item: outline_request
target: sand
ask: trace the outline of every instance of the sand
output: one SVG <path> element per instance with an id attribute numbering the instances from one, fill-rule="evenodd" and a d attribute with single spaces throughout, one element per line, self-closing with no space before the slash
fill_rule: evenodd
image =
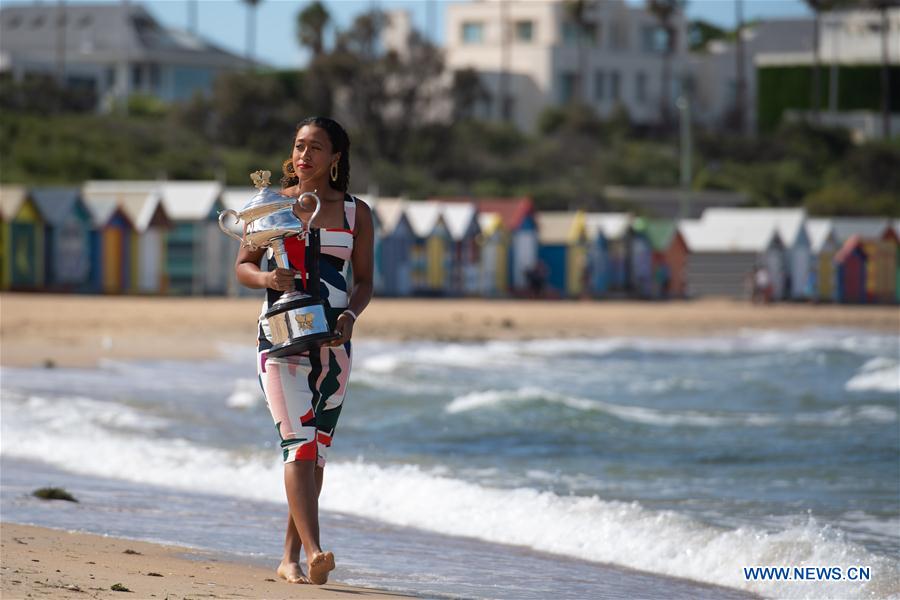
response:
<path id="1" fill-rule="evenodd" d="M 266 598 L 270 599 L 307 598 L 409 598 L 399 594 L 332 583 L 320 586 L 290 584 L 276 579 L 273 570 L 230 561 L 225 557 L 204 551 L 2 522 L 0 529 L 2 544 L 2 565 L 0 569 L 0 588 L 3 598 L 115 598 L 119 600 L 130 598 Z M 111 589 L 118 584 L 129 591 L 116 591 Z"/>
<path id="2" fill-rule="evenodd" d="M 794 329 L 819 326 L 856 328 L 895 334 L 900 332 L 900 310 L 895 306 L 857 306 L 794 304 L 759 306 L 728 300 L 706 300 L 686 302 L 539 301 L 447 299 L 376 299 L 361 316 L 353 338 L 427 339 L 453 341 L 621 336 L 683 336 L 730 332 L 745 328 Z M 223 344 L 255 345 L 260 300 L 253 298 L 169 298 L 89 296 L 0 293 L 0 363 L 7 365 L 93 366 L 103 359 L 215 359 Z"/>

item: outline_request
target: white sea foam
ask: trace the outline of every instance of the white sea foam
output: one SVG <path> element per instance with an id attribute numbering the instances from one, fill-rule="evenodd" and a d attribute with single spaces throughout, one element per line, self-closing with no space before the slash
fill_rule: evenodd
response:
<path id="1" fill-rule="evenodd" d="M 873 391 L 891 393 L 900 391 L 900 361 L 884 357 L 877 357 L 869 360 L 860 368 L 859 372 L 846 382 L 845 387 L 847 391 L 859 392 L 864 391 Z"/>
<path id="2" fill-rule="evenodd" d="M 885 597 L 898 587 L 896 564 L 847 541 L 838 533 L 805 516 L 777 531 L 746 528 L 730 529 L 713 527 L 673 512 L 648 510 L 637 503 L 610 502 L 594 496 L 563 496 L 530 488 L 500 489 L 449 476 L 446 471 L 430 471 L 414 466 L 382 466 L 364 462 L 332 463 L 321 503 L 323 508 L 443 533 L 525 546 L 548 552 L 745 589 L 779 597 Z M 55 457 L 79 457 L 57 465 L 67 469 L 93 475 L 257 499 L 283 501 L 280 459 L 269 454 L 241 455 L 180 440 L 167 440 L 106 426 L 104 420 L 111 406 L 82 399 L 17 397 L 4 394 L 5 406 L 0 451 L 5 455 L 55 462 Z M 754 565 L 867 565 L 873 568 L 873 581 L 862 584 L 854 582 L 827 582 L 780 584 L 744 581 L 741 567 Z"/>
<path id="3" fill-rule="evenodd" d="M 254 379 L 236 379 L 234 385 L 234 389 L 226 401 L 226 405 L 230 407 L 239 409 L 252 408 L 264 402 L 265 398 L 262 392 L 258 381 Z"/>
<path id="4" fill-rule="evenodd" d="M 765 413 L 735 413 L 688 410 L 663 410 L 639 406 L 621 405 L 603 401 L 570 396 L 531 386 L 510 390 L 488 390 L 471 393 L 456 397 L 443 408 L 447 413 L 456 414 L 477 410 L 497 408 L 502 405 L 522 403 L 545 403 L 565 406 L 572 409 L 604 413 L 624 421 L 657 426 L 685 426 L 708 427 L 745 426 L 770 426 L 792 424 L 814 426 L 847 426 L 859 423 L 882 423 L 895 421 L 898 417 L 896 409 L 879 405 L 866 405 L 850 407 L 841 407 L 824 411 L 787 414 Z"/>

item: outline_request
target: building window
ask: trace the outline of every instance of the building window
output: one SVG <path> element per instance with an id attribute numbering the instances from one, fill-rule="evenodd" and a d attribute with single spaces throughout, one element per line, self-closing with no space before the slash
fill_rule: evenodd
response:
<path id="1" fill-rule="evenodd" d="M 647 76 L 645 72 L 641 71 L 636 74 L 635 89 L 635 95 L 638 103 L 646 103 L 647 99 Z"/>
<path id="2" fill-rule="evenodd" d="M 667 35 L 664 29 L 658 26 L 644 26 L 641 30 L 641 42 L 642 50 L 647 53 L 662 53 L 666 52 L 667 46 Z"/>
<path id="3" fill-rule="evenodd" d="M 562 40 L 564 45 L 569 46 L 573 46 L 578 45 L 579 41 L 589 46 L 598 46 L 600 37 L 598 24 L 594 23 L 585 23 L 581 25 L 571 21 L 562 23 Z"/>
<path id="4" fill-rule="evenodd" d="M 484 28 L 483 23 L 468 21 L 462 23 L 461 32 L 461 37 L 464 44 L 481 44 L 484 40 Z"/>
<path id="5" fill-rule="evenodd" d="M 131 87 L 135 90 L 139 90 L 142 86 L 142 70 L 140 65 L 133 65 L 131 69 L 132 78 Z"/>
<path id="6" fill-rule="evenodd" d="M 594 74 L 594 97 L 595 101 L 600 102 L 604 101 L 606 97 L 607 77 L 607 73 L 602 70 L 597 70 Z"/>
<path id="7" fill-rule="evenodd" d="M 516 41 L 521 42 L 530 42 L 534 40 L 534 23 L 530 20 L 521 20 L 515 22 L 514 32 Z"/>
<path id="8" fill-rule="evenodd" d="M 621 75 L 619 71 L 614 70 L 611 74 L 610 85 L 610 95 L 613 101 L 618 102 L 621 100 Z"/>
<path id="9" fill-rule="evenodd" d="M 574 99 L 578 76 L 574 73 L 570 72 L 564 72 L 560 74 L 559 99 L 560 103 L 565 104 L 570 103 Z"/>

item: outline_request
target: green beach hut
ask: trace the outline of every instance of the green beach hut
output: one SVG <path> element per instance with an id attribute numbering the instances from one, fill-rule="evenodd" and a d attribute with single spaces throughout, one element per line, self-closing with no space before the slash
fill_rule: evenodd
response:
<path id="1" fill-rule="evenodd" d="M 40 213 L 24 187 L 18 186 L 1 186 L 0 191 L 0 212 L 3 218 L 3 289 L 22 290 L 33 290 L 42 289 L 44 282 L 44 227 Z"/>

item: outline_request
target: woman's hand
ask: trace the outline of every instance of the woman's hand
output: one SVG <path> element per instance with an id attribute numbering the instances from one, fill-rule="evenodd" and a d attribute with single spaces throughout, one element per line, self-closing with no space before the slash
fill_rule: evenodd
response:
<path id="1" fill-rule="evenodd" d="M 329 343 L 328 346 L 339 346 L 350 340 L 355 322 L 352 316 L 346 313 L 342 313 L 337 319 L 335 328 L 335 332 L 339 337 Z"/>
<path id="2" fill-rule="evenodd" d="M 277 291 L 292 291 L 296 288 L 294 282 L 295 272 L 289 269 L 277 268 L 275 270 L 267 272 L 266 277 L 266 287 L 270 288 Z"/>

